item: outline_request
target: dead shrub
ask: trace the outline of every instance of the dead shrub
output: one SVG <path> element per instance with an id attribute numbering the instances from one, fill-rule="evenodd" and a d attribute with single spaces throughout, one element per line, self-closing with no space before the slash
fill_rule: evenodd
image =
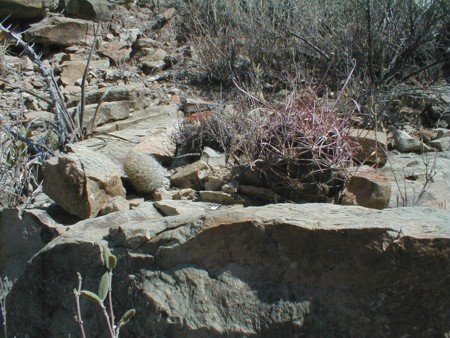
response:
<path id="1" fill-rule="evenodd" d="M 209 147 L 217 151 L 225 153 L 227 157 L 236 152 L 238 140 L 239 140 L 242 127 L 238 120 L 238 116 L 233 113 L 225 112 L 219 109 L 216 111 L 211 111 L 194 113 L 181 120 L 175 132 L 173 133 L 172 138 L 177 146 L 177 156 L 190 156 L 199 157 L 204 147 Z"/>
<path id="2" fill-rule="evenodd" d="M 176 5 L 184 23 L 183 34 L 189 35 L 199 57 L 198 61 L 208 79 L 230 84 L 233 77 L 249 82 L 254 74 L 254 67 L 258 66 L 264 71 L 264 80 L 273 85 L 283 80 L 283 72 L 294 76 L 300 68 L 307 83 L 317 85 L 324 84 L 333 90 L 339 88 L 356 60 L 357 68 L 355 73 L 357 80 L 365 83 L 363 90 L 406 81 L 411 78 L 422 83 L 428 83 L 440 77 L 443 60 L 439 35 L 447 21 L 450 4 L 447 0 L 416 1 L 406 0 L 350 0 L 346 1 L 324 0 L 288 0 L 284 1 L 272 0 L 263 1 L 249 0 L 176 0 Z"/>

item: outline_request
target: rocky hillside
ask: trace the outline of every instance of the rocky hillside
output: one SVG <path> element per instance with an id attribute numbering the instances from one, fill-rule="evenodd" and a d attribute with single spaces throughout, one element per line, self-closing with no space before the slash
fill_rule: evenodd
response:
<path id="1" fill-rule="evenodd" d="M 268 64 L 254 64 L 238 41 L 234 46 L 240 54 L 232 58 L 233 79 L 210 76 L 221 67 L 205 48 L 205 40 L 216 43 L 216 33 L 199 30 L 193 11 L 191 23 L 186 15 L 187 1 L 143 1 L 109 4 L 92 0 L 38 3 L 0 0 L 1 40 L 5 47 L 0 50 L 0 143 L 0 275 L 9 279 L 0 287 L 2 315 L 6 313 L 7 336 L 54 337 L 70 335 L 92 337 L 114 336 L 114 325 L 129 308 L 137 312 L 120 330 L 121 337 L 190 337 L 433 336 L 440 337 L 450 334 L 450 212 L 450 100 L 444 70 L 427 88 L 416 84 L 437 72 L 435 67 L 421 79 L 390 86 L 390 93 L 367 98 L 366 91 L 356 88 L 354 69 L 342 79 L 340 89 L 333 90 L 334 72 L 324 88 L 324 74 L 312 80 L 280 84 L 280 76 L 257 71 Z M 96 299 L 104 295 L 110 317 L 109 330 Z M 83 295 L 77 308 L 76 288 L 94 292 L 94 302 Z M 228 50 L 218 45 L 216 52 L 225 57 Z M 329 53 L 315 45 L 317 54 Z M 110 254 L 118 259 L 112 268 Z M 341 61 L 336 53 L 336 72 Z"/>

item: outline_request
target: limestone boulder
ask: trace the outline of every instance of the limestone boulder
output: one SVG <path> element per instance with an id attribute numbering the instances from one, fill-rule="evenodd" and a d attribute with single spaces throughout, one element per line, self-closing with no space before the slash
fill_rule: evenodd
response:
<path id="1" fill-rule="evenodd" d="M 142 214 L 142 209 L 80 222 L 52 241 L 31 259 L 24 274 L 14 285 L 8 297 L 8 331 L 13 336 L 56 337 L 79 334 L 74 315 L 73 289 L 77 284 L 77 271 L 83 276 L 83 288 L 95 292 L 105 268 L 102 259 L 103 246 L 107 245 L 118 258 L 112 281 L 113 302 L 117 319 L 129 308 L 136 308 L 136 315 L 120 332 L 122 337 L 241 337 L 245 336 L 274 337 L 354 336 L 359 337 L 388 336 L 443 336 L 449 331 L 450 313 L 450 273 L 448 211 L 425 208 L 400 208 L 379 210 L 324 204 L 274 205 L 208 212 L 202 215 L 156 218 Z M 91 301 L 82 300 L 81 311 L 88 337 L 102 336 L 105 331 L 104 320 L 98 306 Z"/>
<path id="2" fill-rule="evenodd" d="M 56 16 L 50 16 L 37 23 L 32 25 L 25 33 L 25 40 L 46 45 L 53 45 L 66 47 L 77 44 L 87 45 L 91 45 L 94 38 L 95 26 L 94 22 L 78 19 L 69 18 L 55 15 Z M 70 31 L 70 35 L 66 33 Z"/>
<path id="3" fill-rule="evenodd" d="M 54 0 L 37 0 L 33 1 L 25 0 L 0 0 L 0 19 L 5 18 L 10 15 L 12 19 L 33 19 L 40 18 L 44 17 L 49 10 L 53 11 L 57 9 L 60 1 Z"/>
<path id="4" fill-rule="evenodd" d="M 388 177 L 382 174 L 369 171 L 365 171 L 356 174 L 351 177 L 347 187 L 343 194 L 342 201 L 342 205 L 357 205 L 370 208 L 379 209 L 383 209 L 389 207 L 389 204 L 391 196 L 391 183 Z"/>
<path id="5" fill-rule="evenodd" d="M 44 171 L 44 182 L 43 189 L 46 194 L 65 210 L 69 213 L 77 216 L 82 219 L 93 217 L 103 213 L 105 214 L 126 207 L 126 204 L 120 202 L 125 196 L 125 192 L 118 169 L 114 163 L 106 157 L 80 145 L 71 145 L 70 152 L 54 157 L 47 161 Z"/>
<path id="6" fill-rule="evenodd" d="M 386 151 L 387 153 L 387 137 L 385 132 L 377 132 L 373 130 L 355 129 L 350 130 L 350 135 L 357 144 L 356 150 L 354 156 L 353 154 L 355 160 L 362 164 L 365 163 L 375 163 L 381 165 L 385 165 L 387 160 Z"/>

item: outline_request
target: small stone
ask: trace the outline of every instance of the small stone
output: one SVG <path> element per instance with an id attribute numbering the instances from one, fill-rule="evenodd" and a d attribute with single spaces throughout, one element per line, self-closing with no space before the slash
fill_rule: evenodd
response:
<path id="1" fill-rule="evenodd" d="M 210 170 L 209 166 L 203 161 L 198 161 L 176 169 L 174 174 L 169 178 L 173 186 L 181 188 L 191 188 L 196 190 L 200 190 L 204 188 L 204 184 Z"/>
<path id="2" fill-rule="evenodd" d="M 397 148 L 400 152 L 418 152 L 427 151 L 431 149 L 427 146 L 417 138 L 416 138 L 401 130 L 396 130 L 393 135 L 394 137 L 394 143 Z"/>
<path id="3" fill-rule="evenodd" d="M 164 188 L 163 189 L 162 187 L 155 190 L 152 195 L 154 200 L 157 201 L 167 200 L 171 200 L 173 197 L 172 193 L 171 193 Z"/>
<path id="4" fill-rule="evenodd" d="M 173 194 L 173 199 L 176 200 L 194 200 L 196 197 L 196 192 L 194 189 L 188 188 L 186 189 L 182 189 L 178 191 Z"/>
<path id="5" fill-rule="evenodd" d="M 205 147 L 203 150 L 202 154 L 201 159 L 202 160 L 212 167 L 224 167 L 226 164 L 225 154 L 217 152 L 209 147 Z"/>

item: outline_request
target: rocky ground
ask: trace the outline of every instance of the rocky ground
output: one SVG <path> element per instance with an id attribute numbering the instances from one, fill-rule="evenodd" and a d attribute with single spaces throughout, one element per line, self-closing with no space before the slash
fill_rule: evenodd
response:
<path id="1" fill-rule="evenodd" d="M 375 156 L 378 167 L 371 162 L 355 167 L 339 204 L 293 204 L 287 197 L 262 184 L 247 167 L 236 174 L 223 153 L 205 147 L 199 160 L 189 163 L 177 155 L 173 135 L 179 123 L 213 109 L 219 104 L 188 82 L 196 75 L 195 50 L 176 28 L 178 17 L 174 7 L 163 6 L 156 12 L 147 7 L 119 6 L 111 12 L 97 3 L 93 12 L 68 7 L 66 16 L 49 11 L 22 36 L 42 48 L 44 65 L 53 70 L 69 110 L 74 110 L 80 100 L 80 87 L 96 24 L 91 20 L 101 15 L 105 18 L 87 76 L 85 126 L 96 124 L 88 138 L 69 146 L 67 153 L 58 153 L 46 162 L 43 187 L 24 205 L 0 212 L 1 274 L 16 282 L 8 296 L 8 323 L 10 335 L 39 337 L 78 336 L 72 290 L 77 284 L 76 272 L 82 273 L 85 289 L 95 290 L 105 269 L 102 253 L 107 245 L 119 259 L 112 282 L 117 318 L 132 306 L 138 313 L 121 331 L 124 337 L 307 336 L 386 336 L 441 336 L 450 331 L 449 303 L 450 193 L 450 139 L 448 107 L 450 102 L 446 85 L 410 93 L 404 97 L 405 114 L 416 115 L 429 106 L 439 116 L 437 128 L 407 128 L 390 133 L 353 128 L 353 138 L 361 146 L 356 158 L 362 162 Z M 22 125 L 32 139 L 38 141 L 54 118 L 45 91 L 46 83 L 40 71 L 27 56 L 6 55 L 0 80 L 2 125 Z M 82 301 L 82 314 L 90 337 L 104 335 L 101 314 L 92 303 Z M 5 180 L 1 204 L 6 206 L 11 199 L 11 181 Z M 94 122 L 99 101 L 104 101 Z M 159 161 L 148 161 L 149 154 Z M 227 109 L 234 109 L 231 100 Z"/>

